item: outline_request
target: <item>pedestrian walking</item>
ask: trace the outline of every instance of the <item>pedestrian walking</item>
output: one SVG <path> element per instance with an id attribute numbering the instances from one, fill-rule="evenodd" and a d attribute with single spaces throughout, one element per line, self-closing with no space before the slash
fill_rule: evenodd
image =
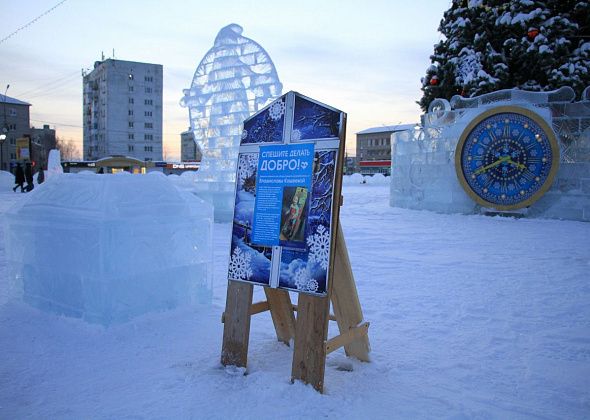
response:
<path id="1" fill-rule="evenodd" d="M 25 179 L 25 180 L 27 184 L 26 189 L 27 193 L 28 192 L 34 189 L 33 178 L 32 167 L 30 162 L 26 162 L 24 171 Z"/>
<path id="2" fill-rule="evenodd" d="M 39 185 L 43 183 L 45 178 L 43 169 L 44 168 L 40 167 L 37 176 L 37 184 L 39 184 Z"/>
<path id="3" fill-rule="evenodd" d="M 23 185 L 25 181 L 25 177 L 23 169 L 20 163 L 17 163 L 17 165 L 15 171 L 15 186 L 13 189 L 14 193 L 19 186 L 21 188 L 21 192 L 24 192 L 24 187 Z"/>

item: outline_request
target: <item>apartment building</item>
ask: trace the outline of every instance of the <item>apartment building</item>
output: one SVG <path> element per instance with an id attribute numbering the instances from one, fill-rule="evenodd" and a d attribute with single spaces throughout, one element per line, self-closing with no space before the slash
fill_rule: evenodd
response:
<path id="1" fill-rule="evenodd" d="M 128 156 L 144 161 L 162 161 L 162 107 L 163 65 L 111 59 L 95 62 L 93 71 L 83 75 L 83 159 L 90 161 L 112 156 Z"/>

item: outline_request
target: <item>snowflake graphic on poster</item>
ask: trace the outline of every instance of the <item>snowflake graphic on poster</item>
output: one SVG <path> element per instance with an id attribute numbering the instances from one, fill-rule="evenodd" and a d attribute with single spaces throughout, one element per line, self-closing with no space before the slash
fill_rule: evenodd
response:
<path id="1" fill-rule="evenodd" d="M 230 279 L 241 280 L 249 280 L 253 273 L 251 265 L 251 255 L 244 252 L 237 246 L 234 250 L 230 260 L 229 267 L 229 275 Z"/>
<path id="2" fill-rule="evenodd" d="M 294 129 L 292 132 L 292 140 L 295 141 L 301 140 L 301 131 L 297 129 Z"/>
<path id="3" fill-rule="evenodd" d="M 251 153 L 249 154 L 240 154 L 239 158 L 238 169 L 238 179 L 240 184 L 243 184 L 245 180 L 249 178 L 256 173 L 258 163 L 256 154 Z"/>
<path id="4" fill-rule="evenodd" d="M 280 100 L 275 102 L 270 106 L 269 111 L 269 115 L 272 120 L 278 120 L 284 115 L 286 107 L 285 104 L 284 100 Z"/>
<path id="5" fill-rule="evenodd" d="M 297 270 L 294 276 L 295 281 L 295 285 L 298 290 L 304 291 L 317 292 L 319 285 L 317 281 L 309 276 L 307 268 L 302 268 Z"/>
<path id="6" fill-rule="evenodd" d="M 328 229 L 323 225 L 318 225 L 315 233 L 307 237 L 307 244 L 309 248 L 309 255 L 310 261 L 319 263 L 323 269 L 327 269 L 328 265 L 330 242 L 330 237 Z"/>
<path id="7" fill-rule="evenodd" d="M 243 128 L 241 136 L 241 140 L 245 140 L 248 136 L 248 132 L 245 128 L 244 130 Z"/>

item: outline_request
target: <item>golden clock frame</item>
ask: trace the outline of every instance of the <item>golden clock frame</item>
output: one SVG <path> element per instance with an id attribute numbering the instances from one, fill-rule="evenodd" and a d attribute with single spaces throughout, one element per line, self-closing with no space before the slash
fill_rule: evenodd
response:
<path id="1" fill-rule="evenodd" d="M 473 119 L 467 126 L 462 133 L 455 149 L 455 168 L 458 180 L 471 199 L 481 206 L 488 208 L 493 208 L 500 211 L 505 211 L 516 210 L 531 206 L 535 202 L 549 190 L 553 183 L 556 174 L 559 168 L 559 145 L 555 135 L 551 128 L 542 117 L 528 109 L 517 106 L 508 105 L 506 106 L 499 106 L 483 112 Z M 474 128 L 484 120 L 494 115 L 507 112 L 514 113 L 523 115 L 531 119 L 538 124 L 549 140 L 552 152 L 552 156 L 551 169 L 545 181 L 539 190 L 526 200 L 512 205 L 500 205 L 486 201 L 474 192 L 469 185 L 463 173 L 461 165 L 461 155 L 467 138 Z"/>

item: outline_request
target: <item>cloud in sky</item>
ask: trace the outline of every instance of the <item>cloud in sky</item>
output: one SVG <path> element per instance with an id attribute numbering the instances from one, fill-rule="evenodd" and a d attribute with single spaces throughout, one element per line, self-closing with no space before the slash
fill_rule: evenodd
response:
<path id="1" fill-rule="evenodd" d="M 189 88 L 195 70 L 201 59 L 212 46 L 218 31 L 230 23 L 239 23 L 244 29 L 244 35 L 258 42 L 272 57 L 285 91 L 294 90 L 348 112 L 347 149 L 354 154 L 354 133 L 371 126 L 419 121 L 420 109 L 414 102 L 420 98 L 420 80 L 429 64 L 429 57 L 440 36 L 436 31 L 449 0 L 429 0 L 422 8 L 411 2 L 371 0 L 362 3 L 350 0 L 328 0 L 320 2 L 308 0 L 290 2 L 278 0 L 223 0 L 212 2 L 138 0 L 121 2 L 117 0 L 90 2 L 69 0 L 0 45 L 0 85 L 11 84 L 9 95 L 32 103 L 31 116 L 32 122 L 45 121 L 56 127 L 59 136 L 82 143 L 82 68 L 90 69 L 102 53 L 124 60 L 158 63 L 164 65 L 164 144 L 174 158 L 179 156 L 180 134 L 189 126 L 188 111 L 178 105 L 184 89 Z M 13 2 L 3 4 L 3 14 L 12 18 L 4 23 L 0 37 L 4 37 L 55 5 L 58 0 L 32 0 L 25 3 Z"/>

